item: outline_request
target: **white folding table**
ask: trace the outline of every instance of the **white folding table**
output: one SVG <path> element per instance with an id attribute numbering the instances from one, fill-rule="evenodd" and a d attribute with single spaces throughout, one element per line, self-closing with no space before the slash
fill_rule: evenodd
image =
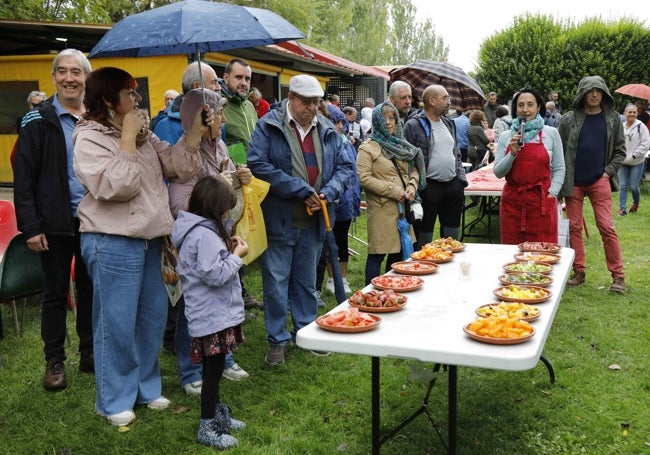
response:
<path id="1" fill-rule="evenodd" d="M 572 265 L 574 251 L 569 248 L 562 248 L 561 257 L 550 276 L 555 280 L 548 288 L 553 294 L 547 302 L 537 304 L 541 311 L 541 317 L 533 322 L 536 333 L 529 341 L 515 345 L 491 345 L 472 340 L 463 331 L 463 327 L 476 318 L 475 309 L 480 305 L 499 301 L 492 293 L 500 284 L 497 277 L 504 273 L 503 265 L 513 261 L 518 248 L 512 245 L 474 244 L 469 243 L 463 252 L 457 253 L 453 261 L 441 265 L 437 273 L 421 276 L 426 283 L 417 290 L 406 293 L 408 301 L 404 308 L 396 312 L 380 314 L 382 321 L 377 328 L 367 332 L 346 334 L 329 332 L 318 327 L 315 322 L 297 332 L 297 345 L 304 349 L 372 356 L 372 440 L 373 454 L 378 454 L 381 443 L 379 405 L 379 370 L 381 357 L 405 358 L 449 366 L 448 403 L 448 453 L 456 454 L 457 366 L 462 366 L 517 371 L 533 369 L 539 362 Z M 470 262 L 472 276 L 467 280 L 460 277 L 460 261 Z M 346 300 L 331 311 L 338 311 L 349 307 Z M 552 375 L 551 365 L 545 361 Z"/>

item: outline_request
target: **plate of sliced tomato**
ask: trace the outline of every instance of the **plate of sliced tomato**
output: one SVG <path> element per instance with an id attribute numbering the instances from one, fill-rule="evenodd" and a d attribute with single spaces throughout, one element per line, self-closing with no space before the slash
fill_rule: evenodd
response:
<path id="1" fill-rule="evenodd" d="M 424 284 L 424 280 L 420 277 L 408 275 L 382 275 L 372 279 L 371 282 L 375 287 L 381 290 L 386 290 L 390 289 L 401 292 L 406 292 L 415 290 L 419 288 Z"/>
<path id="2" fill-rule="evenodd" d="M 407 297 L 392 290 L 383 290 L 381 291 L 371 290 L 365 293 L 358 289 L 353 295 L 348 298 L 348 304 L 352 307 L 357 308 L 361 311 L 375 313 L 381 313 L 398 311 L 403 308 L 407 301 Z"/>
<path id="3" fill-rule="evenodd" d="M 428 261 L 415 261 L 404 261 L 393 263 L 391 266 L 392 270 L 398 273 L 408 275 L 422 275 L 434 273 L 439 269 L 438 265 L 432 262 Z"/>
<path id="4" fill-rule="evenodd" d="M 364 313 L 355 308 L 337 311 L 318 317 L 315 322 L 322 329 L 334 332 L 343 333 L 356 333 L 369 331 L 375 329 L 381 322 L 381 318 L 373 314 Z"/>

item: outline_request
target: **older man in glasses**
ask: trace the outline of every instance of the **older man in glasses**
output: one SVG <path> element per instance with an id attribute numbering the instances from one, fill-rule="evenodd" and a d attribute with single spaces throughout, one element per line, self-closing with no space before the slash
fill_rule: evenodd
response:
<path id="1" fill-rule="evenodd" d="M 324 93 L 318 81 L 313 76 L 297 75 L 290 79 L 288 99 L 283 101 L 280 108 L 271 111 L 259 121 L 252 135 L 248 151 L 248 164 L 254 176 L 270 183 L 270 190 L 262 204 L 268 242 L 268 248 L 261 257 L 267 339 L 270 346 L 265 358 L 266 362 L 277 365 L 285 362 L 286 347 L 295 339 L 297 331 L 315 320 L 317 313 L 317 300 L 315 295 L 316 267 L 324 241 L 324 228 L 320 211 L 322 199 L 330 206 L 342 195 L 353 175 L 353 165 L 344 148 L 342 137 L 328 120 L 318 113 L 318 106 Z M 290 308 L 293 325 L 291 332 L 286 326 Z M 313 216 L 308 215 L 306 208 L 314 212 Z"/>

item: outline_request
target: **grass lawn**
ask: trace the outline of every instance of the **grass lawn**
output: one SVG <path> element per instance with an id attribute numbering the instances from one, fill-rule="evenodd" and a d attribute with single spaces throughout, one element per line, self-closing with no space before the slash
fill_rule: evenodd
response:
<path id="1" fill-rule="evenodd" d="M 530 371 L 512 372 L 459 367 L 458 400 L 458 454 L 650 454 L 650 378 L 648 352 L 650 333 L 648 326 L 649 250 L 650 197 L 646 186 L 643 190 L 640 212 L 614 219 L 622 244 L 628 290 L 623 296 L 607 292 L 611 279 L 605 265 L 602 245 L 589 204 L 584 205 L 590 236 L 587 240 L 587 282 L 577 289 L 567 287 L 546 344 L 545 355 L 555 367 L 556 383 L 551 386 L 546 368 L 540 364 Z M 15 335 L 7 305 L 1 307 L 6 337 L 0 341 L 0 385 L 0 454 L 210 454 L 215 450 L 195 444 L 199 415 L 199 398 L 185 395 L 178 385 L 176 358 L 165 351 L 160 353 L 164 395 L 171 399 L 175 407 L 160 412 L 138 407 L 135 423 L 122 432 L 94 413 L 94 376 L 79 373 L 72 314 L 68 318 L 72 339 L 67 362 L 68 388 L 55 394 L 42 389 L 44 364 L 40 334 L 40 313 L 37 299 L 27 303 L 22 336 Z M 268 366 L 263 359 L 267 348 L 262 313 L 257 310 L 255 319 L 245 321 L 246 342 L 235 354 L 236 361 L 252 375 L 246 382 L 222 381 L 222 398 L 249 427 L 237 433 L 240 443 L 230 454 L 370 454 L 370 357 L 337 354 L 319 358 L 294 346 L 289 349 L 285 366 Z M 398 359 L 382 359 L 382 429 L 392 428 L 419 407 L 427 386 L 426 373 L 433 365 Z M 421 416 L 382 448 L 382 454 L 439 454 L 445 451 L 427 419 Z M 441 373 L 429 405 L 441 431 L 446 434 L 446 373 Z M 361 254 L 350 259 L 349 279 L 354 290 L 362 287 L 366 251 L 362 243 L 352 240 L 350 246 Z M 246 286 L 261 299 L 261 279 L 256 262 L 246 269 Z M 362 216 L 352 228 L 356 237 L 365 238 L 365 221 Z M 330 310 L 336 304 L 332 295 L 324 292 Z"/>

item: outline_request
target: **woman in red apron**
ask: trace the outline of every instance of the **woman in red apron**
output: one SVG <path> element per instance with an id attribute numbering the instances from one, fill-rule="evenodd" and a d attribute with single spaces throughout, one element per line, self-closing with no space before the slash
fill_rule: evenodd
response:
<path id="1" fill-rule="evenodd" d="M 516 93 L 512 102 L 517 114 L 510 130 L 502 133 L 499 138 L 495 155 L 494 173 L 498 178 L 506 177 L 500 204 L 500 222 L 501 244 L 516 244 L 528 241 L 558 242 L 558 206 L 557 195 L 563 183 L 565 170 L 562 143 L 556 128 L 545 125 L 542 115 L 545 111 L 545 104 L 539 92 L 532 88 L 525 88 Z"/>

